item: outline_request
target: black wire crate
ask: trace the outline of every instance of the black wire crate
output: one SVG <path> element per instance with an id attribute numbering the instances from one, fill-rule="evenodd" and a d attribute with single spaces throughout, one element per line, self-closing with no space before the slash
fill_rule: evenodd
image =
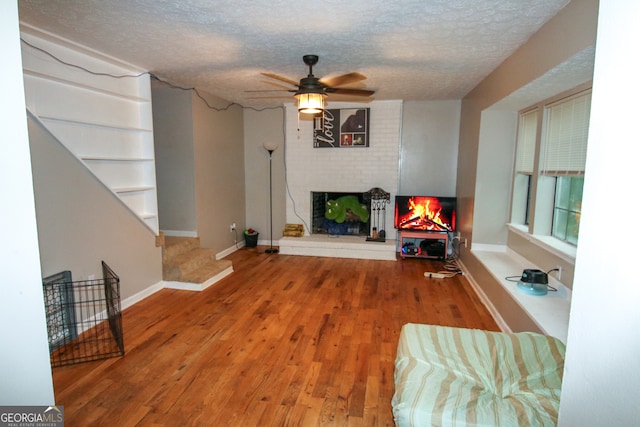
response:
<path id="1" fill-rule="evenodd" d="M 103 260 L 102 264 L 103 278 L 96 280 L 72 281 L 71 271 L 64 271 L 43 279 L 45 305 L 50 353 L 52 367 L 57 367 L 121 356 L 125 354 L 123 335 L 120 293 L 120 279 Z"/>

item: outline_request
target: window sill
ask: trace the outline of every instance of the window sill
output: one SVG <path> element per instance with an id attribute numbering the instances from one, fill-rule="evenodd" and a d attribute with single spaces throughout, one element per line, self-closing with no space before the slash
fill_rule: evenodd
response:
<path id="1" fill-rule="evenodd" d="M 557 292 L 550 292 L 544 296 L 533 296 L 518 291 L 515 283 L 505 279 L 509 276 L 520 275 L 525 268 L 539 268 L 505 246 L 479 245 L 474 245 L 471 252 L 484 266 L 487 270 L 512 298 L 529 316 L 539 327 L 544 333 L 555 337 L 566 343 L 572 291 L 549 275 L 549 284 L 557 289 Z M 498 307 L 494 307 L 495 311 L 499 312 Z"/>
<path id="2" fill-rule="evenodd" d="M 577 249 L 576 247 L 550 236 L 536 235 L 530 234 L 526 226 L 518 224 L 507 224 L 508 230 L 524 238 L 543 249 L 571 264 L 575 264 L 576 253 Z"/>

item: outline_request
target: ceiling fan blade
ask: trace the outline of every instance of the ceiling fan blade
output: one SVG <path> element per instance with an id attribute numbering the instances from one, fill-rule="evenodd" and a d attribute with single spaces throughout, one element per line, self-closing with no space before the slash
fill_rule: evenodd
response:
<path id="1" fill-rule="evenodd" d="M 343 75 L 330 78 L 324 78 L 320 79 L 320 83 L 330 87 L 340 86 L 364 80 L 367 78 L 365 76 L 359 73 L 355 72 L 351 72 Z"/>
<path id="2" fill-rule="evenodd" d="M 299 82 L 290 79 L 282 76 L 276 75 L 278 74 L 268 73 L 262 72 L 261 74 L 265 76 L 288 83 L 294 86 L 298 87 L 299 83 Z"/>
<path id="3" fill-rule="evenodd" d="M 246 97 L 246 99 L 287 99 L 287 100 L 292 98 L 289 96 L 249 96 L 251 97 Z"/>
<path id="4" fill-rule="evenodd" d="M 339 88 L 327 88 L 325 92 L 332 94 L 344 95 L 365 96 L 370 96 L 376 92 L 372 90 L 361 89 Z"/>
<path id="5" fill-rule="evenodd" d="M 269 85 L 270 86 L 279 88 L 282 90 L 297 91 L 297 86 L 294 90 L 288 85 L 282 84 L 282 83 L 270 80 L 262 80 L 262 82 Z"/>
<path id="6" fill-rule="evenodd" d="M 251 93 L 270 92 L 296 92 L 296 90 L 284 89 L 260 89 L 258 90 L 246 90 L 243 92 L 247 93 Z"/>

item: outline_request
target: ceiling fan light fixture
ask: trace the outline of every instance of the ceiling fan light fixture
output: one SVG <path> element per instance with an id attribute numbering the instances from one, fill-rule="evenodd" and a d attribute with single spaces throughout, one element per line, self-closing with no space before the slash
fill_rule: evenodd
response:
<path id="1" fill-rule="evenodd" d="M 305 92 L 303 93 L 299 92 L 295 94 L 298 105 L 298 112 L 305 114 L 316 114 L 322 112 L 324 109 L 324 99 L 327 95 L 321 92 Z"/>

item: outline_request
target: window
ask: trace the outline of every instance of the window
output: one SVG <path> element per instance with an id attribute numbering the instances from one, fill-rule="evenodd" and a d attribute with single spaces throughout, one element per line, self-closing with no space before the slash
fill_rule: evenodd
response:
<path id="1" fill-rule="evenodd" d="M 527 225 L 529 224 L 529 214 L 530 210 L 532 189 L 531 187 L 534 168 L 535 150 L 538 131 L 538 123 L 539 111 L 537 109 L 520 114 L 519 120 L 517 138 L 516 171 L 515 185 L 516 193 L 520 199 L 517 204 L 519 208 L 517 214 L 518 222 Z"/>
<path id="2" fill-rule="evenodd" d="M 583 181 L 583 177 L 569 177 L 565 176 L 556 178 L 556 184 L 554 208 L 552 232 L 552 236 L 568 242 L 572 244 L 577 245 L 579 231 L 582 197 Z"/>
<path id="3" fill-rule="evenodd" d="M 512 208 L 512 223 L 526 225 L 531 234 L 550 236 L 576 246 L 578 241 L 589 120 L 591 92 L 587 90 L 567 95 L 550 102 L 544 102 L 519 114 L 517 145 Z"/>

